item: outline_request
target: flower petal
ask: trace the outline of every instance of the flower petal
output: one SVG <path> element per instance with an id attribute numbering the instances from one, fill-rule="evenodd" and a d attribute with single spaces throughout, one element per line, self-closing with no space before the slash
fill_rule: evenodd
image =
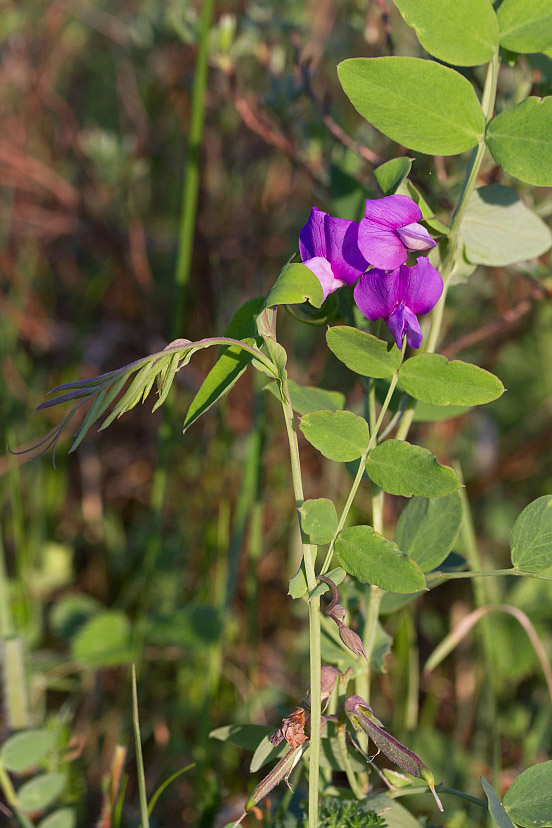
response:
<path id="1" fill-rule="evenodd" d="M 323 296 L 325 300 L 329 294 L 333 292 L 343 285 L 344 282 L 335 278 L 330 264 L 326 258 L 322 257 L 314 257 L 304 261 L 303 264 L 311 270 L 319 280 L 323 289 Z"/>
<path id="2" fill-rule="evenodd" d="M 313 207 L 307 222 L 300 231 L 299 240 L 299 249 L 302 260 L 309 259 L 316 257 L 326 257 L 327 252 L 326 245 L 325 226 L 324 221 L 327 214 L 316 207 Z"/>
<path id="3" fill-rule="evenodd" d="M 385 270 L 394 270 L 404 263 L 408 257 L 408 251 L 394 229 L 388 229 L 367 219 L 362 219 L 359 226 L 358 237 L 358 248 L 366 260 L 375 267 Z"/>
<path id="4" fill-rule="evenodd" d="M 426 257 L 420 257 L 414 267 L 401 267 L 401 300 L 416 314 L 426 314 L 435 306 L 441 295 L 443 288 L 443 284 L 440 274 L 430 263 Z"/>
<path id="5" fill-rule="evenodd" d="M 405 331 L 408 345 L 414 349 L 418 349 L 420 346 L 423 339 L 418 320 L 415 314 L 407 307 L 405 307 L 404 312 Z"/>
<path id="6" fill-rule="evenodd" d="M 399 228 L 396 231 L 399 237 L 408 250 L 422 250 L 435 247 L 436 243 L 425 228 L 420 223 L 413 223 Z"/>
<path id="7" fill-rule="evenodd" d="M 374 269 L 362 275 L 354 290 L 354 299 L 358 307 L 367 319 L 374 320 L 387 317 L 392 311 L 397 299 L 399 287 L 399 269 L 388 274 L 381 270 Z"/>
<path id="8" fill-rule="evenodd" d="M 359 227 L 357 222 L 326 216 L 325 224 L 327 257 L 331 264 L 335 277 L 350 285 L 354 283 L 366 270 L 369 265 L 360 252 L 358 246 L 358 235 Z"/>
<path id="9" fill-rule="evenodd" d="M 367 200 L 366 202 L 365 219 L 378 225 L 392 229 L 396 229 L 412 223 L 417 222 L 422 218 L 422 213 L 418 205 L 409 197 L 402 195 L 391 195 L 379 199 Z"/>

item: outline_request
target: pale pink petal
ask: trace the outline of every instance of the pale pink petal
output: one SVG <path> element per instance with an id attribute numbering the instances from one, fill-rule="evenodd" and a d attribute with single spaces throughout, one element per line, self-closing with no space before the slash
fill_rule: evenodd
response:
<path id="1" fill-rule="evenodd" d="M 304 261 L 303 264 L 311 270 L 319 280 L 323 289 L 324 300 L 330 294 L 346 283 L 335 278 L 330 264 L 327 259 L 320 257 L 314 257 Z"/>
<path id="2" fill-rule="evenodd" d="M 375 320 L 387 317 L 391 312 L 396 302 L 396 298 L 399 288 L 399 269 L 389 273 L 375 269 L 363 275 L 354 290 L 354 299 L 359 309 L 368 320 Z"/>
<path id="3" fill-rule="evenodd" d="M 413 223 L 399 228 L 396 231 L 403 244 L 411 251 L 428 249 L 436 246 L 436 243 L 425 228 L 420 223 Z"/>

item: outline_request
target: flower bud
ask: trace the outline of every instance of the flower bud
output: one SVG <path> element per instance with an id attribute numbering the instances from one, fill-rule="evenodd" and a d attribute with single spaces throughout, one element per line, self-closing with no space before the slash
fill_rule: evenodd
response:
<path id="1" fill-rule="evenodd" d="M 338 625 L 340 638 L 347 648 L 357 655 L 362 655 L 367 661 L 367 658 L 363 646 L 362 641 L 359 635 L 343 624 L 340 620 L 334 619 Z"/>

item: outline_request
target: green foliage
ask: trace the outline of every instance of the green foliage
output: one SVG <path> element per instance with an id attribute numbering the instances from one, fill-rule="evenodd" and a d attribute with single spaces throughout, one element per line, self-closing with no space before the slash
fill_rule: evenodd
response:
<path id="1" fill-rule="evenodd" d="M 419 566 L 393 542 L 380 535 L 370 526 L 359 525 L 347 528 L 340 533 L 336 542 L 336 553 L 341 566 L 350 574 L 364 583 L 374 584 L 388 591 L 403 593 L 411 593 L 425 588 L 425 578 Z"/>
<path id="2" fill-rule="evenodd" d="M 323 799 L 322 806 L 319 813 L 319 828 L 387 828 L 387 823 L 384 817 L 380 816 L 374 811 L 366 808 L 364 804 L 357 801 L 328 796 Z M 303 821 L 303 828 L 308 828 L 308 822 L 306 814 Z"/>
<path id="3" fill-rule="evenodd" d="M 209 737 L 218 741 L 227 742 L 246 749 L 254 751 L 265 737 L 270 735 L 274 729 L 263 725 L 245 724 L 241 725 L 237 724 L 232 724 L 214 729 L 209 733 Z"/>
<path id="4" fill-rule="evenodd" d="M 52 812 L 39 823 L 38 828 L 75 828 L 76 824 L 76 813 L 74 809 L 70 808 L 61 808 Z"/>
<path id="5" fill-rule="evenodd" d="M 552 567 L 552 495 L 547 495 L 539 498 L 528 505 L 518 517 L 512 529 L 510 537 L 511 557 L 514 567 L 531 572 L 540 572 Z"/>
<path id="6" fill-rule="evenodd" d="M 498 44 L 498 22 L 492 6 L 489 0 L 464 0 L 460 4 L 454 0 L 440 0 L 439 4 L 428 0 L 394 0 L 407 24 L 413 27 L 422 45 L 427 52 L 440 60 L 454 65 L 469 66 L 486 63 L 490 61 Z"/>
<path id="7" fill-rule="evenodd" d="M 5 741 L 0 751 L 0 759 L 6 770 L 19 773 L 35 766 L 46 756 L 53 746 L 54 742 L 54 732 L 36 729 L 29 729 L 15 734 Z"/>
<path id="8" fill-rule="evenodd" d="M 396 345 L 381 340 L 370 334 L 348 326 L 335 326 L 328 329 L 326 336 L 328 346 L 335 356 L 352 371 L 363 376 L 378 378 L 385 378 L 391 376 L 397 369 L 401 362 L 402 356 Z"/>
<path id="9" fill-rule="evenodd" d="M 306 415 L 301 419 L 300 427 L 306 439 L 326 457 L 339 462 L 346 462 L 355 460 L 361 456 L 368 447 L 369 437 L 368 425 L 364 419 L 348 411 L 317 411 Z"/>
<path id="10" fill-rule="evenodd" d="M 304 531 L 309 537 L 313 544 L 325 544 L 331 541 L 337 529 L 338 521 L 336 509 L 334 503 L 330 500 L 326 498 L 319 498 L 314 500 L 308 500 L 304 502 L 300 509 L 301 519 L 301 524 Z"/>
<path id="11" fill-rule="evenodd" d="M 497 184 L 476 189 L 470 199 L 462 224 L 462 234 L 465 245 L 465 254 L 470 263 L 496 266 L 503 266 L 540 256 L 548 250 L 552 244 L 552 235 L 546 224 L 526 206 L 514 190 Z"/>
<path id="12" fill-rule="evenodd" d="M 21 809 L 26 812 L 33 812 L 43 810 L 55 802 L 62 792 L 66 784 L 66 775 L 59 773 L 46 773 L 37 776 L 23 784 L 17 791 L 17 796 Z"/>
<path id="13" fill-rule="evenodd" d="M 494 159 L 507 173 L 527 183 L 537 186 L 552 186 L 552 132 L 550 128 L 552 121 L 552 97 L 529 97 L 520 103 L 500 113 L 488 125 L 486 135 L 486 143 Z"/>
<path id="14" fill-rule="evenodd" d="M 472 85 L 455 71 L 431 61 L 410 57 L 382 57 L 378 58 L 352 58 L 339 64 L 338 73 L 343 89 L 360 114 L 388 137 L 410 149 L 431 154 L 452 155 L 466 151 L 478 143 L 484 133 L 484 117 Z"/>
<path id="15" fill-rule="evenodd" d="M 345 397 L 341 392 L 329 390 L 312 386 L 303 386 L 292 380 L 288 380 L 288 388 L 293 409 L 298 413 L 302 415 L 323 409 L 331 411 L 335 411 L 344 408 L 345 402 Z M 271 382 L 264 387 L 274 396 L 280 400 L 280 392 L 277 383 Z"/>
<path id="16" fill-rule="evenodd" d="M 488 808 L 497 828 L 515 828 L 515 827 L 505 811 L 503 806 L 491 786 L 485 778 L 481 776 L 481 782 L 488 800 Z"/>
<path id="17" fill-rule="evenodd" d="M 462 507 L 459 494 L 455 492 L 447 496 L 435 498 L 413 498 L 407 505 L 401 514 L 395 530 L 394 541 L 402 551 L 406 553 L 419 565 L 423 572 L 427 572 L 439 566 L 445 559 L 451 550 L 462 521 Z"/>
<path id="18" fill-rule="evenodd" d="M 265 299 L 264 307 L 268 308 L 284 304 L 296 304 L 308 301 L 316 308 L 321 307 L 323 300 L 323 292 L 320 282 L 310 269 L 301 264 L 295 263 L 286 265 L 281 271 Z"/>
<path id="19" fill-rule="evenodd" d="M 400 186 L 405 180 L 410 172 L 414 159 L 406 157 L 400 157 L 389 160 L 374 170 L 374 176 L 385 196 L 396 193 Z"/>
<path id="20" fill-rule="evenodd" d="M 516 824 L 525 828 L 549 828 L 552 814 L 552 761 L 546 761 L 529 768 L 516 777 L 504 796 L 504 807 L 511 818 Z"/>
<path id="21" fill-rule="evenodd" d="M 404 390 L 417 400 L 441 406 L 451 405 L 464 406 L 478 405 L 490 402 L 501 396 L 505 389 L 499 379 L 489 372 L 474 365 L 457 360 L 450 362 L 441 354 L 422 354 L 413 357 L 404 362 L 399 371 L 399 380 Z"/>
<path id="22" fill-rule="evenodd" d="M 460 484 L 455 472 L 449 467 L 441 465 L 433 454 L 426 449 L 400 440 L 386 440 L 370 452 L 366 465 L 366 470 L 370 478 L 381 488 L 388 493 L 410 497 L 414 495 L 426 497 L 438 497 L 449 494 L 457 489 Z"/>
<path id="23" fill-rule="evenodd" d="M 131 628 L 129 620 L 123 612 L 116 610 L 107 610 L 96 615 L 83 625 L 72 640 L 72 652 L 74 659 L 91 668 L 98 668 L 129 663 L 134 659 L 135 653 L 131 645 Z"/>
<path id="24" fill-rule="evenodd" d="M 500 43 L 505 49 L 521 53 L 528 53 L 544 51 L 552 47 L 552 11 L 548 0 L 502 0 L 498 8 L 498 19 L 500 30 Z"/>

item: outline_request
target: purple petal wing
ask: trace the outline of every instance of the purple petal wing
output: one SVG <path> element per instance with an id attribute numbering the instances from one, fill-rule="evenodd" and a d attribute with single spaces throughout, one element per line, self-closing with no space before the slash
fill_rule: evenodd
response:
<path id="1" fill-rule="evenodd" d="M 319 280 L 323 289 L 324 301 L 328 295 L 336 290 L 344 284 L 342 281 L 335 278 L 330 264 L 326 258 L 320 257 L 309 258 L 302 263 L 311 270 Z"/>
<path id="2" fill-rule="evenodd" d="M 375 224 L 392 229 L 396 229 L 417 222 L 422 218 L 422 213 L 418 205 L 409 197 L 402 195 L 391 195 L 379 199 L 369 200 L 366 201 L 365 219 Z"/>
<path id="3" fill-rule="evenodd" d="M 440 275 L 426 257 L 420 257 L 415 266 L 410 268 L 406 267 L 401 267 L 401 300 L 416 314 L 424 314 L 429 312 L 439 300 L 443 289 L 443 283 Z"/>
<path id="4" fill-rule="evenodd" d="M 302 260 L 311 259 L 315 257 L 322 257 L 326 258 L 327 254 L 324 220 L 327 214 L 313 206 L 308 220 L 301 230 L 299 237 L 299 249 Z"/>
<path id="5" fill-rule="evenodd" d="M 425 228 L 420 223 L 413 223 L 397 229 L 397 233 L 399 237 L 408 250 L 422 250 L 435 247 L 436 243 Z"/>
<path id="6" fill-rule="evenodd" d="M 362 276 L 354 291 L 354 298 L 357 305 L 365 317 L 371 320 L 375 320 L 389 316 L 396 302 L 399 288 L 399 269 L 388 274 L 381 270 L 372 270 Z"/>
<path id="7" fill-rule="evenodd" d="M 358 245 L 358 233 L 359 227 L 357 222 L 327 216 L 325 220 L 327 257 L 331 264 L 335 277 L 347 284 L 352 285 L 366 270 L 369 265 L 360 252 Z"/>
<path id="8" fill-rule="evenodd" d="M 408 251 L 398 236 L 395 230 L 386 228 L 367 219 L 362 219 L 359 226 L 358 237 L 358 245 L 361 253 L 367 261 L 375 267 L 385 270 L 394 270 L 404 263 L 408 257 Z"/>
<path id="9" fill-rule="evenodd" d="M 405 334 L 406 334 L 408 344 L 411 348 L 418 349 L 422 341 L 422 336 L 419 324 L 416 316 L 409 308 L 401 304 L 394 309 L 386 321 L 388 327 L 395 339 L 398 348 L 402 348 L 402 341 Z"/>

